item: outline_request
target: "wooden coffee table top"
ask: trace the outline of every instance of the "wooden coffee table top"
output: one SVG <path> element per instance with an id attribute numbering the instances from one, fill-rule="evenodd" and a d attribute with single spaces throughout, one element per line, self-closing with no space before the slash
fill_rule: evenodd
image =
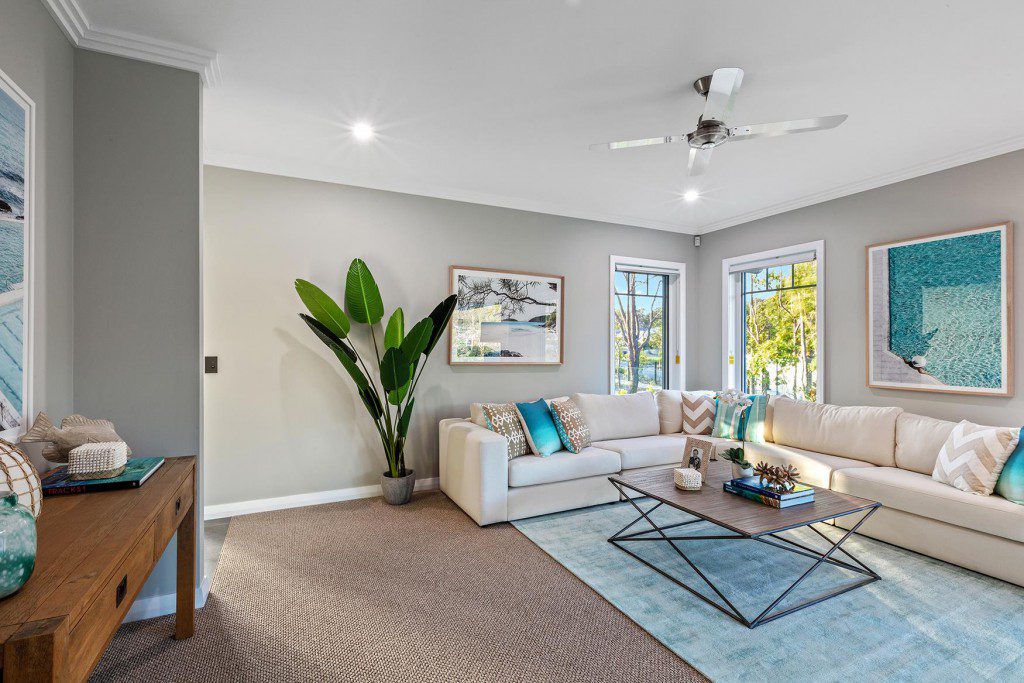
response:
<path id="1" fill-rule="evenodd" d="M 684 491 L 675 487 L 672 469 L 626 473 L 608 477 L 614 482 L 676 508 L 745 536 L 755 537 L 834 518 L 880 506 L 878 502 L 821 488 L 815 487 L 814 502 L 783 509 L 778 509 L 723 491 L 722 484 L 729 479 L 726 468 L 716 467 L 714 472 L 709 467 L 709 474 L 702 488 L 697 491 Z"/>

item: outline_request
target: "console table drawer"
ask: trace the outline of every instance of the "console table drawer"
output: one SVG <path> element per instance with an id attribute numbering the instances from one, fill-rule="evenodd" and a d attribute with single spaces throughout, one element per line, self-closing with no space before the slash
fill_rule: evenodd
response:
<path id="1" fill-rule="evenodd" d="M 185 515 L 192 505 L 194 488 L 194 477 L 191 473 L 165 503 L 156 521 L 155 543 L 153 547 L 154 561 L 158 561 L 167 544 L 176 531 Z"/>
<path id="2" fill-rule="evenodd" d="M 84 680 L 102 654 L 107 644 L 123 619 L 154 565 L 153 551 L 154 529 L 152 524 L 144 533 L 103 585 L 98 596 L 89 606 L 70 634 L 68 663 L 70 680 Z"/>

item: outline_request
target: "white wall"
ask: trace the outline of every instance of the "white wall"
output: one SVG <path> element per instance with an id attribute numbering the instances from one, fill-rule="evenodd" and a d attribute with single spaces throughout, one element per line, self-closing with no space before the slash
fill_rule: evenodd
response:
<path id="1" fill-rule="evenodd" d="M 353 257 L 366 259 L 380 286 L 388 313 L 401 304 L 411 325 L 448 294 L 448 267 L 453 264 L 495 267 L 564 275 L 566 279 L 565 360 L 564 367 L 451 368 L 446 362 L 446 338 L 432 355 L 419 389 L 407 457 L 420 478 L 437 476 L 437 420 L 466 414 L 471 401 L 529 400 L 579 391 L 608 391 L 609 256 L 613 254 L 685 262 L 693 259 L 692 238 L 680 234 L 210 167 L 205 171 L 204 354 L 220 356 L 220 373 L 205 375 L 205 462 L 208 505 L 376 484 L 385 466 L 377 436 L 349 380 L 331 353 L 312 335 L 297 315 L 303 308 L 292 287 L 296 276 L 314 281 L 340 300 L 344 274 Z"/>

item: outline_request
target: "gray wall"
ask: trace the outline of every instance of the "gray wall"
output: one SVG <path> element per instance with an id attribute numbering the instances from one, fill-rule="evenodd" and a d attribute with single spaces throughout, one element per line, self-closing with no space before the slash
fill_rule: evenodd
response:
<path id="1" fill-rule="evenodd" d="M 388 313 L 401 304 L 409 321 L 424 316 L 448 293 L 448 265 L 488 266 L 564 275 L 566 279 L 565 361 L 564 367 L 451 368 L 446 362 L 444 346 L 434 353 L 420 386 L 407 458 L 422 478 L 437 475 L 437 420 L 466 414 L 471 401 L 529 400 L 580 391 L 608 391 L 609 258 L 611 254 L 686 262 L 693 258 L 692 239 L 678 234 L 219 168 L 207 167 L 205 174 L 204 279 L 204 353 L 221 357 L 219 374 L 205 376 L 205 462 L 208 505 L 374 484 L 385 466 L 375 432 L 343 369 L 296 316 L 303 307 L 292 289 L 295 277 L 307 278 L 340 297 L 345 270 L 354 256 L 367 260 L 380 286 Z"/>
<path id="2" fill-rule="evenodd" d="M 699 314 L 690 320 L 696 331 L 699 358 L 697 379 L 702 386 L 716 387 L 722 382 L 721 259 L 824 238 L 826 258 L 825 348 L 826 401 L 848 405 L 898 405 L 909 411 L 947 419 L 970 419 L 985 424 L 1019 426 L 1024 420 L 1024 385 L 1021 374 L 1023 333 L 1015 336 L 1017 398 L 1003 398 L 948 395 L 866 388 L 865 377 L 865 246 L 873 243 L 1008 220 L 1014 221 L 1019 231 L 1024 225 L 1024 150 L 704 235 L 699 253 L 700 291 Z M 1015 281 L 1014 319 L 1024 321 L 1024 276 Z M 1024 236 L 1015 240 L 1014 259 L 1018 264 L 1024 262 Z"/>
<path id="3" fill-rule="evenodd" d="M 137 456 L 169 456 L 198 454 L 200 445 L 200 311 L 201 83 L 197 74 L 92 52 L 78 51 L 75 62 L 74 400 L 74 409 L 88 416 L 110 418 Z M 142 595 L 174 593 L 174 581 L 166 556 Z"/>
<path id="4" fill-rule="evenodd" d="M 72 411 L 72 324 L 73 141 L 72 90 L 75 52 L 39 0 L 5 0 L 0 15 L 0 68 L 34 101 L 36 108 L 34 255 L 33 263 L 35 283 L 32 302 L 34 317 L 33 362 L 33 408 L 59 416 Z M 34 457 L 36 464 L 42 466 L 44 462 Z"/>

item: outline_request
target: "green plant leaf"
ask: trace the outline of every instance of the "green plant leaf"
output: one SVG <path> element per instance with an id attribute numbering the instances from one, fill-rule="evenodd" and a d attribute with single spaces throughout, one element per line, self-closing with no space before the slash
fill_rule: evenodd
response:
<path id="1" fill-rule="evenodd" d="M 329 329 L 338 337 L 342 339 L 346 338 L 350 329 L 350 322 L 348 317 L 337 303 L 317 286 L 303 279 L 297 279 L 294 284 L 298 295 L 312 315 Z"/>
<path id="2" fill-rule="evenodd" d="M 359 390 L 359 394 L 365 406 L 375 421 L 380 419 L 384 413 L 383 407 L 375 391 L 370 386 Z"/>
<path id="3" fill-rule="evenodd" d="M 408 403 L 399 421 L 398 428 L 398 434 L 403 440 L 407 435 L 409 427 L 414 403 L 415 399 L 413 397 Z"/>
<path id="4" fill-rule="evenodd" d="M 433 325 L 430 338 L 426 348 L 423 354 L 427 355 L 431 352 L 445 332 L 454 311 L 457 301 L 457 295 L 452 294 L 441 302 L 430 314 L 429 317 L 432 321 Z"/>
<path id="5" fill-rule="evenodd" d="M 357 364 L 355 351 L 345 342 L 335 336 L 324 324 L 308 315 L 304 314 L 299 314 L 302 319 L 319 338 L 331 349 L 350 375 L 358 388 L 363 389 L 369 385 L 369 381 Z"/>
<path id="6" fill-rule="evenodd" d="M 401 344 L 400 348 L 407 361 L 411 363 L 415 363 L 419 355 L 426 352 L 426 348 L 430 340 L 433 328 L 433 321 L 428 317 L 420 321 L 410 329 Z"/>
<path id="7" fill-rule="evenodd" d="M 403 385 L 403 386 L 396 390 L 388 392 L 388 401 L 390 404 L 398 406 L 407 394 L 412 380 L 411 379 Z"/>
<path id="8" fill-rule="evenodd" d="M 378 324 L 384 316 L 384 307 L 378 287 L 366 264 L 360 259 L 354 259 L 351 264 L 346 279 L 345 302 L 352 319 L 363 324 Z"/>
<path id="9" fill-rule="evenodd" d="M 385 348 L 397 348 L 401 345 L 404 338 L 404 314 L 402 308 L 398 307 L 392 314 L 386 326 L 384 338 Z"/>
<path id="10" fill-rule="evenodd" d="M 399 349 L 389 348 L 385 353 L 380 363 L 381 385 L 386 392 L 397 390 L 408 382 L 411 376 L 411 367 Z"/>

